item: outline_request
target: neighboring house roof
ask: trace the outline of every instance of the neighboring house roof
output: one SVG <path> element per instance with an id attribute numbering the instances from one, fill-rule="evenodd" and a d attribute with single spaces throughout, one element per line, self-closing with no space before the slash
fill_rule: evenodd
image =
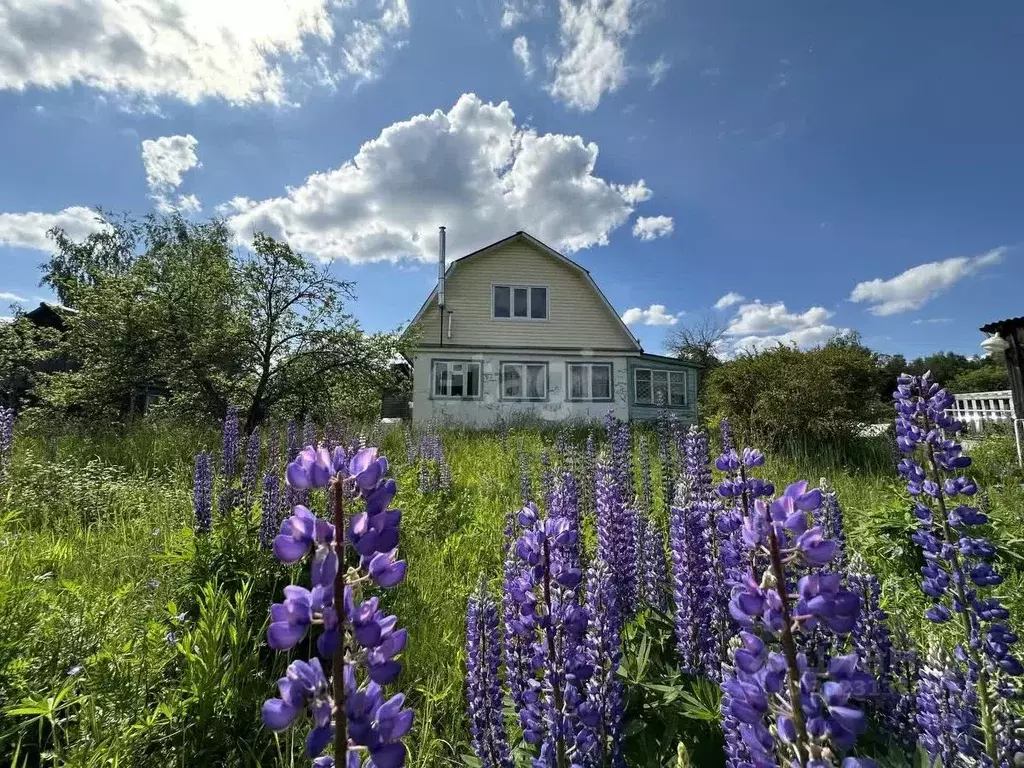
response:
<path id="1" fill-rule="evenodd" d="M 445 270 L 446 281 L 460 264 L 464 264 L 474 258 L 489 253 L 518 239 L 523 240 L 550 256 L 562 262 L 579 273 L 595 292 L 607 309 L 615 318 L 629 339 L 633 341 L 637 351 L 642 352 L 642 347 L 637 337 L 633 335 L 597 284 L 588 270 L 578 263 L 568 258 L 528 233 L 521 230 L 509 236 L 452 261 Z M 437 295 L 437 284 L 420 307 L 409 326 L 411 329 L 419 320 Z"/>
<path id="2" fill-rule="evenodd" d="M 683 367 L 695 369 L 700 369 L 701 366 L 691 361 L 673 357 L 643 352 L 640 356 L 640 360 L 649 360 L 653 363 L 662 364 L 674 365 L 679 367 Z"/>
<path id="3" fill-rule="evenodd" d="M 1015 317 L 992 322 L 982 326 L 979 330 L 985 333 L 998 333 L 1000 334 L 1024 327 L 1024 316 L 1020 317 Z"/>

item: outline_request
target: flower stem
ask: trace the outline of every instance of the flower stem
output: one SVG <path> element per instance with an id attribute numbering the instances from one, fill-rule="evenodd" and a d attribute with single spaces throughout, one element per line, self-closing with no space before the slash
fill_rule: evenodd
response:
<path id="1" fill-rule="evenodd" d="M 988 673 L 978 651 L 971 642 L 973 632 L 971 620 L 968 610 L 969 605 L 964 589 L 964 580 L 966 576 L 962 568 L 956 546 L 957 542 L 954 533 L 948 521 L 948 515 L 943 492 L 941 474 L 935 457 L 933 444 L 927 443 L 927 451 L 930 471 L 938 489 L 936 499 L 941 519 L 941 525 L 944 537 L 951 550 L 951 565 L 954 572 L 953 584 L 961 607 L 960 616 L 966 636 L 964 646 L 978 670 L 977 689 L 986 754 L 996 765 L 998 755 L 988 687 Z M 926 418 L 926 427 L 931 428 Z"/>
<path id="2" fill-rule="evenodd" d="M 778 541 L 775 534 L 774 526 L 770 524 L 768 537 L 771 566 L 775 582 L 775 588 L 780 597 L 782 626 L 780 640 L 787 663 L 788 690 L 793 722 L 797 733 L 797 739 L 794 745 L 800 765 L 804 765 L 808 758 L 809 740 L 803 715 L 800 698 L 800 678 L 796 645 L 792 631 L 792 625 L 787 584 Z"/>
<path id="3" fill-rule="evenodd" d="M 548 673 L 551 677 L 554 705 L 554 714 L 552 723 L 556 745 L 556 768 L 567 768 L 567 760 L 566 749 L 562 724 L 564 704 L 562 690 L 558 683 L 559 663 L 558 664 L 551 591 L 551 569 L 550 548 L 546 538 L 543 543 L 544 563 L 544 598 L 547 615 L 546 633 L 548 647 L 549 665 Z"/>
<path id="4" fill-rule="evenodd" d="M 345 541 L 344 500 L 344 485 L 339 476 L 333 480 L 334 507 L 335 549 L 338 561 L 338 566 L 334 586 L 334 606 L 338 622 L 339 641 L 338 648 L 334 655 L 332 672 L 335 709 L 334 755 L 336 768 L 344 768 L 347 764 L 347 724 L 345 706 L 344 670 L 346 641 L 345 626 L 346 619 L 345 600 L 345 567 L 344 547 Z"/>

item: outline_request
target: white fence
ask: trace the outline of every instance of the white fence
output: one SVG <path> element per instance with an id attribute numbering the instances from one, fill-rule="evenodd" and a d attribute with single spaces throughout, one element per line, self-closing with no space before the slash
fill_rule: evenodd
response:
<path id="1" fill-rule="evenodd" d="M 973 430 L 980 430 L 984 424 L 1005 423 L 1013 429 L 1019 465 L 1024 466 L 1024 456 L 1022 456 L 1022 440 L 1024 440 L 1024 418 L 1015 413 L 1011 391 L 997 391 L 954 394 L 955 402 L 949 413 Z"/>

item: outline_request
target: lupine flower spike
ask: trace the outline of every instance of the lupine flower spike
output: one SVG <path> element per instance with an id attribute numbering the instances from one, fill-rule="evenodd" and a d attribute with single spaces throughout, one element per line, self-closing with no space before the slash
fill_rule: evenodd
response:
<path id="1" fill-rule="evenodd" d="M 994 764 L 1013 757 L 1001 754 L 995 712 L 996 701 L 1006 692 L 1015 690 L 1024 667 L 1012 650 L 1019 637 L 1008 627 L 1009 611 L 998 598 L 985 593 L 1004 581 L 992 564 L 996 551 L 993 545 L 975 531 L 989 520 L 971 501 L 978 490 L 976 483 L 962 472 L 972 463 L 954 437 L 964 426 L 947 413 L 953 404 L 953 396 L 940 387 L 928 372 L 921 376 L 900 375 L 895 398 L 897 443 L 904 456 L 897 467 L 913 500 L 918 527 L 912 538 L 921 548 L 925 559 L 921 588 L 934 602 L 925 615 L 936 624 L 956 619 L 960 643 L 956 649 L 973 693 L 963 699 L 978 710 L 970 720 L 979 726 L 973 735 L 983 742 L 986 759 Z M 939 723 L 940 730 L 953 727 L 952 723 Z M 959 732 L 971 732 L 966 724 Z"/>
<path id="2" fill-rule="evenodd" d="M 318 767 L 358 768 L 361 750 L 369 753 L 371 764 L 377 768 L 398 768 L 405 764 L 406 750 L 401 740 L 410 731 L 413 715 L 400 693 L 386 699 L 382 687 L 393 683 L 402 669 L 397 657 L 406 648 L 407 631 L 397 628 L 397 617 L 385 615 L 375 595 L 362 600 L 363 589 L 371 583 L 384 590 L 398 585 L 405 576 L 406 564 L 397 558 L 401 511 L 388 508 L 397 491 L 394 479 L 387 479 L 388 461 L 373 448 L 363 448 L 349 458 L 344 449 L 308 446 L 285 468 L 288 487 L 304 491 L 325 487 L 333 496 L 334 523 L 319 519 L 303 504 L 295 507 L 273 542 L 273 551 L 280 561 L 293 565 L 311 555 L 311 590 L 295 584 L 284 588 L 285 601 L 272 605 L 267 645 L 276 650 L 288 650 L 298 644 L 314 626 L 323 629 L 316 642 L 318 656 L 329 662 L 329 676 L 317 659 L 293 662 L 278 683 L 281 697 L 268 700 L 263 707 L 263 723 L 273 731 L 289 728 L 305 713 L 314 723 L 306 739 L 306 752 Z M 362 510 L 345 517 L 345 502 L 362 502 Z M 320 755 L 333 742 L 332 756 Z"/>
<path id="3" fill-rule="evenodd" d="M 500 673 L 501 651 L 497 608 L 487 591 L 485 580 L 481 577 L 477 590 L 470 596 L 466 618 L 467 684 L 467 699 L 471 738 L 473 750 L 484 768 L 514 768 L 504 723 Z"/>

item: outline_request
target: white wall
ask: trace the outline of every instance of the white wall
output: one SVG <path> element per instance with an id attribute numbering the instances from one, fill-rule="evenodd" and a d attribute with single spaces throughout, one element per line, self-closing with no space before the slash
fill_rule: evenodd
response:
<path id="1" fill-rule="evenodd" d="M 603 419 L 610 409 L 618 419 L 626 420 L 629 416 L 627 397 L 627 357 L 594 355 L 590 358 L 532 353 L 506 352 L 499 353 L 460 352 L 456 347 L 441 351 L 416 354 L 414 358 L 413 422 L 420 425 L 431 420 L 480 428 L 493 427 L 498 420 L 524 416 L 552 421 L 573 420 L 589 421 Z M 455 359 L 478 360 L 482 362 L 482 398 L 471 400 L 431 399 L 431 363 L 433 359 Z M 547 362 L 549 367 L 548 398 L 547 402 L 509 402 L 500 400 L 500 364 L 501 360 L 520 362 Z M 613 363 L 614 402 L 566 402 L 567 362 L 589 360 Z"/>

